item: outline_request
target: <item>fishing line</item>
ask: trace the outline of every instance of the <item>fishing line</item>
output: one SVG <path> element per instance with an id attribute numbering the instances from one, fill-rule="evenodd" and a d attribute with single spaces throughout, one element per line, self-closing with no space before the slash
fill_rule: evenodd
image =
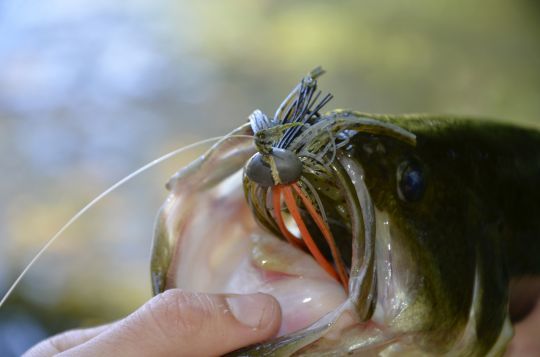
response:
<path id="1" fill-rule="evenodd" d="M 66 230 L 74 223 L 85 213 L 92 207 L 101 200 L 116 189 L 145 171 L 168 159 L 186 151 L 190 150 L 199 146 L 220 140 L 226 138 L 254 138 L 250 135 L 226 135 L 202 140 L 186 146 L 174 150 L 154 160 L 138 169 L 117 182 L 96 197 L 81 209 L 63 226 L 52 236 L 38 252 L 27 265 L 12 284 L 0 301 L 0 308 L 2 307 L 22 279 L 41 256 L 62 234 Z"/>

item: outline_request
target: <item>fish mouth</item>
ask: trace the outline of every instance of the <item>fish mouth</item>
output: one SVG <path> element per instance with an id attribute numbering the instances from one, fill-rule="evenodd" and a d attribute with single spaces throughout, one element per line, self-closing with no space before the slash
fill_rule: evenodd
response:
<path id="1" fill-rule="evenodd" d="M 197 193 L 197 198 L 179 194 L 183 198 L 172 200 L 167 212 L 170 218 L 168 224 L 175 237 L 170 264 L 167 274 L 165 288 L 180 288 L 185 290 L 210 293 L 239 294 L 262 292 L 274 296 L 280 304 L 283 317 L 278 336 L 286 335 L 308 327 L 346 302 L 348 298 L 347 294 L 341 284 L 323 270 L 309 254 L 295 247 L 260 228 L 255 221 L 243 195 L 241 174 L 237 173 L 213 189 Z M 192 208 L 188 211 L 184 210 L 187 204 Z"/>
<path id="2" fill-rule="evenodd" d="M 362 166 L 345 155 L 337 155 L 334 165 L 337 179 L 343 187 L 351 219 L 352 245 L 352 258 L 349 276 L 348 291 L 319 265 L 310 254 L 295 247 L 260 227 L 245 199 L 242 187 L 242 178 L 240 170 L 212 188 L 198 188 L 194 180 L 179 180 L 162 208 L 157 227 L 157 236 L 164 236 L 169 249 L 167 269 L 164 273 L 164 289 L 177 288 L 192 291 L 211 293 L 240 294 L 262 292 L 274 296 L 280 304 L 282 312 L 282 321 L 278 335 L 282 336 L 280 346 L 286 341 L 292 346 L 287 353 L 294 352 L 324 337 L 328 342 L 327 347 L 339 344 L 341 333 L 355 327 L 366 330 L 375 307 L 377 294 L 375 267 L 375 212 L 367 189 L 364 183 Z"/>

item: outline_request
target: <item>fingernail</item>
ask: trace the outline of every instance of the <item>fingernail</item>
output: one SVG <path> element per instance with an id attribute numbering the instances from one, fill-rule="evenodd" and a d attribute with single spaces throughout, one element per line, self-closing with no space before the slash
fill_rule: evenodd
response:
<path id="1" fill-rule="evenodd" d="M 270 296 L 263 294 L 254 294 L 252 295 L 230 295 L 226 297 L 226 300 L 230 310 L 234 317 L 241 323 L 252 328 L 259 328 L 272 321 L 273 315 L 275 312 L 275 301 Z"/>

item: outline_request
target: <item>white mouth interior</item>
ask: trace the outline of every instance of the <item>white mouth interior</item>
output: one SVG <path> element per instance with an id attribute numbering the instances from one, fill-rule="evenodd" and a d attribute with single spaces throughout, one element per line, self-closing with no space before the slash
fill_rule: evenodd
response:
<path id="1" fill-rule="evenodd" d="M 171 207 L 169 224 L 178 240 L 175 247 L 167 284 L 168 288 L 175 287 L 193 291 L 216 293 L 248 293 L 261 292 L 273 295 L 281 305 L 283 318 L 279 336 L 307 327 L 345 302 L 347 296 L 342 286 L 322 269 L 310 255 L 275 237 L 258 227 L 249 208 L 246 204 L 241 185 L 241 174 L 236 174 L 214 189 L 193 195 L 189 190 L 178 195 Z M 183 217 L 178 225 L 178 215 Z M 190 205 L 187 212 L 185 205 Z"/>

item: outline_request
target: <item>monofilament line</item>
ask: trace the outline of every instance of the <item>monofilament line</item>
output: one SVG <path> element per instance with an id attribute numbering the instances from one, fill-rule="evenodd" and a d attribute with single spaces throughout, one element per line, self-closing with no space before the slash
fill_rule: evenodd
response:
<path id="1" fill-rule="evenodd" d="M 49 239 L 28 264 L 19 275 L 2 298 L 0 301 L 0 308 L 2 307 L 19 283 L 29 270 L 48 248 L 56 241 L 58 237 L 76 221 L 87 211 L 98 202 L 110 193 L 122 185 L 143 172 L 164 161 L 174 156 L 198 146 L 217 141 L 226 137 L 235 138 L 239 137 L 250 138 L 254 138 L 249 135 L 229 135 L 227 136 L 220 136 L 202 140 L 197 142 L 177 149 L 147 164 L 123 178 L 95 198 L 80 210 L 53 236 Z"/>

